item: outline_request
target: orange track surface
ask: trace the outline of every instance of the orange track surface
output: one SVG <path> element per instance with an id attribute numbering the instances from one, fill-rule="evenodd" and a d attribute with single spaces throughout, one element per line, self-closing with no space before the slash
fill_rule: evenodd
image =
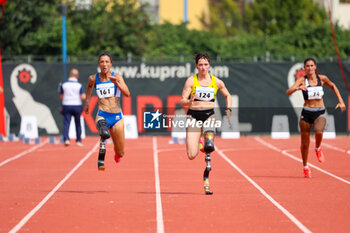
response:
<path id="1" fill-rule="evenodd" d="M 309 158 L 313 179 L 304 179 L 299 150 L 300 137 L 277 140 L 266 137 L 243 137 L 239 139 L 225 140 L 218 137 L 214 140 L 217 149 L 212 155 L 210 182 L 213 196 L 204 195 L 202 176 L 205 167 L 204 154 L 199 154 L 197 158 L 191 161 L 187 159 L 185 145 L 169 144 L 170 137 L 140 137 L 138 140 L 126 140 L 126 155 L 118 165 L 114 162 L 112 144 L 107 144 L 106 171 L 97 171 L 98 137 L 89 137 L 84 140 L 84 147 L 79 147 L 72 143 L 69 147 L 47 143 L 28 145 L 18 142 L 0 142 L 0 232 L 91 232 L 283 232 L 350 232 L 350 143 L 350 137 L 339 137 L 335 139 L 323 141 L 323 149 L 326 159 L 326 163 L 318 163 L 311 142 Z"/>

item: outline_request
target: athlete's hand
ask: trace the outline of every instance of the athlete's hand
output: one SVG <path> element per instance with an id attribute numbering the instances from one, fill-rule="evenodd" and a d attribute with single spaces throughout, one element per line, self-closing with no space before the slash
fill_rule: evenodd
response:
<path id="1" fill-rule="evenodd" d="M 307 89 L 307 87 L 303 85 L 296 88 L 298 89 L 295 90 L 299 91 L 297 90 L 306 91 Z"/>
<path id="2" fill-rule="evenodd" d="M 119 86 L 120 81 L 118 77 L 116 76 L 109 76 L 108 78 L 110 79 L 112 83 L 117 84 L 115 85 Z"/>
<path id="3" fill-rule="evenodd" d="M 340 109 L 343 114 L 346 110 L 346 107 L 344 103 L 338 103 L 335 108 L 336 109 L 340 108 Z"/>
<path id="4" fill-rule="evenodd" d="M 195 93 L 194 93 L 189 101 L 188 105 L 189 104 L 190 107 L 193 103 L 195 98 Z"/>

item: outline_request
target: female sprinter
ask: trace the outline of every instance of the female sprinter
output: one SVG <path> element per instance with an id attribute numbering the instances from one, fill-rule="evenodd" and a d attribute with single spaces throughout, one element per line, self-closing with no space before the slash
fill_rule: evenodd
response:
<path id="1" fill-rule="evenodd" d="M 232 102 L 230 93 L 225 86 L 224 82 L 218 78 L 208 73 L 210 66 L 210 57 L 205 53 L 199 53 L 194 56 L 195 63 L 198 73 L 188 78 L 184 86 L 182 94 L 181 105 L 189 108 L 187 113 L 189 120 L 197 122 L 197 121 L 201 121 L 205 126 L 204 122 L 209 121 L 215 121 L 215 114 L 214 109 L 217 90 L 221 92 L 225 98 L 226 102 L 226 108 L 225 112 L 229 120 L 230 119 L 231 107 Z M 188 158 L 192 160 L 198 155 L 200 147 L 202 152 L 208 154 L 215 150 L 213 141 L 215 133 L 215 127 L 195 127 L 189 126 L 186 130 L 186 146 Z M 204 176 L 204 187 L 208 195 L 207 190 L 209 190 L 209 181 Z M 202 131 L 204 136 L 204 147 L 201 139 Z"/>
<path id="2" fill-rule="evenodd" d="M 111 71 L 110 69 L 113 63 L 111 55 L 107 51 L 99 55 L 98 64 L 101 72 L 90 76 L 86 92 L 86 103 L 84 109 L 85 113 L 89 113 L 89 102 L 92 92 L 94 86 L 98 97 L 98 110 L 96 118 L 96 124 L 101 138 L 100 143 L 100 147 L 98 163 L 98 169 L 103 171 L 105 169 L 104 165 L 105 149 L 105 140 L 111 136 L 114 144 L 115 160 L 117 164 L 124 155 L 124 142 L 125 138 L 124 133 L 124 121 L 120 103 L 121 93 L 125 96 L 130 96 L 129 90 L 122 76 Z"/>
<path id="3" fill-rule="evenodd" d="M 297 80 L 286 92 L 287 95 L 290 95 L 296 91 L 301 90 L 304 98 L 304 107 L 303 107 L 299 123 L 301 132 L 301 151 L 304 169 L 304 177 L 311 178 L 311 171 L 307 164 L 308 160 L 308 154 L 310 138 L 310 133 L 312 125 L 314 126 L 315 138 L 315 151 L 319 162 L 323 162 L 325 159 L 321 147 L 321 143 L 326 122 L 326 117 L 325 119 L 326 111 L 323 99 L 324 92 L 323 89 L 323 85 L 330 87 L 338 99 L 339 102 L 335 108 L 340 108 L 342 113 L 346 111 L 346 107 L 337 87 L 334 83 L 330 81 L 328 77 L 319 73 L 317 69 L 316 62 L 313 58 L 307 58 L 304 62 L 304 69 L 306 73 L 306 76 Z"/>

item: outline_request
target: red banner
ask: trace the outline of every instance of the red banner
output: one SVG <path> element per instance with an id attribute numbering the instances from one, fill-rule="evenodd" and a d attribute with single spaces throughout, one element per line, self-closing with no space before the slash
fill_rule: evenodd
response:
<path id="1" fill-rule="evenodd" d="M 5 8 L 7 0 L 0 0 L 0 6 L 2 6 L 2 8 L 0 16 L 0 22 L 1 20 L 1 16 L 3 15 Z"/>
<path id="2" fill-rule="evenodd" d="M 1 135 L 6 136 L 5 118 L 5 112 L 4 95 L 3 80 L 2 71 L 1 54 L 1 47 L 0 49 L 0 134 L 3 134 Z"/>

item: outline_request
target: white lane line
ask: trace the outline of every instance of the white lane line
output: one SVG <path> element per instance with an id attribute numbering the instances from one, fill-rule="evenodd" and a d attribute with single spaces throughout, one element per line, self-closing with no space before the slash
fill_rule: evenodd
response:
<path id="1" fill-rule="evenodd" d="M 159 169 L 158 157 L 157 142 L 157 138 L 155 137 L 153 137 L 153 153 L 154 165 L 155 179 L 156 199 L 156 209 L 157 229 L 157 233 L 164 233 L 164 229 L 163 214 L 162 208 L 161 193 L 160 188 Z"/>
<path id="2" fill-rule="evenodd" d="M 93 149 L 88 152 L 85 157 L 81 159 L 78 163 L 62 180 L 51 190 L 49 194 L 44 197 L 41 202 L 26 215 L 18 224 L 9 231 L 9 233 L 15 233 L 19 231 L 30 219 L 33 216 L 38 212 L 41 208 L 57 191 L 74 173 L 92 154 L 99 146 L 99 142 L 97 142 L 93 148 Z"/>
<path id="3" fill-rule="evenodd" d="M 225 160 L 245 178 L 257 189 L 258 189 L 263 196 L 264 196 L 285 215 L 303 232 L 306 233 L 311 233 L 311 231 L 305 226 L 295 217 L 286 209 L 280 204 L 276 201 L 262 188 L 256 183 L 247 175 L 235 164 L 221 151 L 216 147 L 217 151 L 221 157 Z"/>
<path id="4" fill-rule="evenodd" d="M 300 149 L 292 148 L 294 149 L 288 149 L 282 150 L 286 152 L 300 151 Z"/>
<path id="5" fill-rule="evenodd" d="M 178 150 L 182 151 L 185 149 L 183 148 L 174 148 L 172 149 L 160 149 L 156 151 L 159 153 L 163 152 L 176 151 L 180 151 Z"/>
<path id="6" fill-rule="evenodd" d="M 282 150 L 265 141 L 259 137 L 255 137 L 255 141 L 256 140 L 262 144 L 276 151 L 281 153 L 286 156 L 292 159 L 302 163 L 302 159 L 298 158 L 293 155 L 289 153 L 285 150 Z M 327 171 L 322 169 L 319 167 L 308 162 L 308 165 L 313 168 L 326 174 L 334 178 L 347 184 L 350 184 L 350 181 L 346 180 L 331 173 Z"/>
<path id="7" fill-rule="evenodd" d="M 337 151 L 345 153 L 347 152 L 346 150 L 332 145 L 324 142 L 323 140 L 321 146 L 323 146 L 334 150 Z M 315 140 L 313 139 L 310 140 L 315 143 Z"/>
<path id="8" fill-rule="evenodd" d="M 246 147 L 242 148 L 229 148 L 220 150 L 223 152 L 232 151 L 239 151 L 250 150 L 254 150 L 254 151 L 258 150 L 262 150 L 262 148 L 249 148 Z"/>
<path id="9" fill-rule="evenodd" d="M 346 150 L 338 147 L 336 147 L 332 145 L 328 144 L 324 142 L 322 142 L 321 146 L 328 147 L 326 148 L 332 149 L 336 151 L 342 152 L 344 153 L 348 152 Z"/>
<path id="10" fill-rule="evenodd" d="M 49 139 L 46 139 L 46 140 L 39 144 L 33 147 L 18 154 L 10 158 L 5 160 L 0 163 L 0 167 L 6 164 L 23 156 L 31 152 L 32 152 L 48 143 Z"/>

